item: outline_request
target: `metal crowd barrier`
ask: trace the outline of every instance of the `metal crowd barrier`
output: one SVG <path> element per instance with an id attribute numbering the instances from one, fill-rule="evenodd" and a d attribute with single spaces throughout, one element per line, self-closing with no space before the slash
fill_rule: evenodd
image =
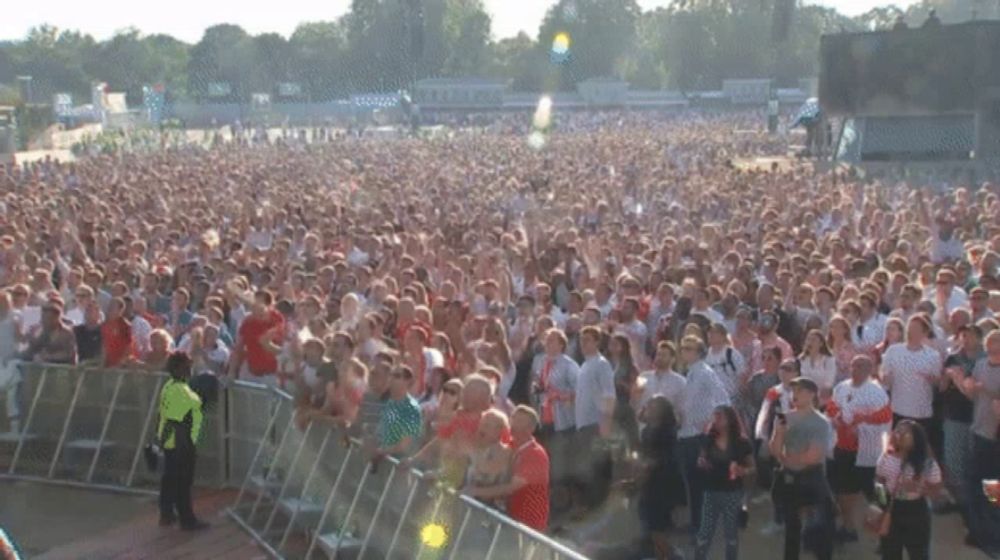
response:
<path id="1" fill-rule="evenodd" d="M 226 386 L 215 409 L 207 413 L 197 462 L 196 485 L 203 487 L 239 487 L 238 497 L 227 513 L 276 558 L 293 559 L 336 558 L 349 560 L 411 558 L 451 560 L 586 560 L 582 555 L 472 499 L 439 485 L 419 471 L 401 468 L 395 459 L 387 458 L 373 468 L 363 442 L 348 436 L 327 421 L 314 421 L 301 431 L 295 424 L 293 398 L 281 390 L 254 383 L 234 382 Z M 22 364 L 16 402 L 20 404 L 21 430 L 0 435 L 0 477 L 151 494 L 158 486 L 158 477 L 142 464 L 142 450 L 155 432 L 157 397 L 167 375 L 140 371 L 29 364 Z M 5 414 L 0 415 L 0 433 L 4 429 Z"/>
<path id="2" fill-rule="evenodd" d="M 21 428 L 18 432 L 4 431 L 0 437 L 0 476 L 72 485 L 96 486 L 110 489 L 148 493 L 155 492 L 159 483 L 158 474 L 149 472 L 142 460 L 142 450 L 154 435 L 159 392 L 167 378 L 166 374 L 134 370 L 93 368 L 26 363 L 20 365 L 20 382 L 10 389 L 16 392 L 15 405 L 19 407 Z M 220 402 L 219 406 L 206 414 L 196 471 L 196 485 L 219 487 L 226 485 L 230 471 L 227 441 L 234 439 L 226 433 L 225 402 Z M 8 410 L 0 418 L 0 425 L 6 424 Z M 9 407 L 12 399 L 0 399 Z"/>

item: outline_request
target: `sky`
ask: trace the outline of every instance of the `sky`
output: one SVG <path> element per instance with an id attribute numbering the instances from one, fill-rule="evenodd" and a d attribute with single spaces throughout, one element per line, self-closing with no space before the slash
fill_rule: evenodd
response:
<path id="1" fill-rule="evenodd" d="M 89 33 L 100 41 L 112 36 L 117 30 L 132 26 L 147 34 L 166 33 L 190 43 L 198 42 L 205 28 L 218 23 L 236 23 L 251 33 L 274 32 L 287 36 L 303 21 L 331 20 L 345 13 L 349 8 L 350 0 L 284 0 L 268 9 L 256 9 L 249 6 L 258 3 L 232 0 L 155 0 L 148 4 L 151 8 L 138 8 L 133 0 L 104 0 L 97 2 L 74 0 L 41 0 L 30 9 L 4 10 L 0 22 L 0 40 L 22 39 L 31 27 L 48 23 L 60 28 L 73 29 Z M 493 17 L 493 35 L 497 39 L 516 35 L 521 30 L 534 37 L 547 9 L 556 0 L 483 0 Z M 858 15 L 877 5 L 886 4 L 889 0 L 806 0 L 834 7 L 848 15 Z M 637 0 L 644 10 L 668 5 L 670 0 Z M 915 0 L 895 1 L 903 7 Z"/>

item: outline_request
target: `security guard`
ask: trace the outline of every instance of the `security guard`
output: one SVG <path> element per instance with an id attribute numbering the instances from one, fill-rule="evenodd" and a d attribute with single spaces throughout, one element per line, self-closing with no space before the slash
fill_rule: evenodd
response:
<path id="1" fill-rule="evenodd" d="M 169 526 L 179 519 L 182 530 L 198 530 L 207 528 L 209 524 L 199 521 L 195 516 L 192 508 L 191 491 L 195 471 L 196 447 L 202 427 L 202 403 L 200 398 L 188 385 L 192 369 L 192 360 L 186 353 L 175 352 L 168 357 L 165 368 L 171 376 L 161 391 L 160 399 L 158 437 L 164 452 L 164 472 L 161 480 L 160 495 L 160 526 Z"/>

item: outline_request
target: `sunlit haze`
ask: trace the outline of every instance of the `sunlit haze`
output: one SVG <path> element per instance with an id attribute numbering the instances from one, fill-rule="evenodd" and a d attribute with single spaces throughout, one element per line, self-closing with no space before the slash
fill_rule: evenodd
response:
<path id="1" fill-rule="evenodd" d="M 236 23 L 251 33 L 277 32 L 287 36 L 303 21 L 331 20 L 341 16 L 349 9 L 350 0 L 333 0 L 326 2 L 315 2 L 311 0 L 283 0 L 280 4 L 256 5 L 249 9 L 246 3 L 229 0 L 206 2 L 195 0 L 173 0 L 169 2 L 154 2 L 137 9 L 135 3 L 124 0 L 108 0 L 98 3 L 59 0 L 42 2 L 29 9 L 6 10 L 0 21 L 0 41 L 23 38 L 31 27 L 46 23 L 62 28 L 75 29 L 90 33 L 100 40 L 112 36 L 116 30 L 132 26 L 147 34 L 166 33 L 188 42 L 198 42 L 205 28 L 218 23 Z M 493 19 L 493 35 L 498 38 L 513 36 L 523 30 L 533 37 L 546 11 L 554 2 L 541 0 L 483 0 Z M 874 6 L 888 3 L 869 0 L 823 0 L 818 3 L 835 7 L 847 15 L 858 15 Z M 641 7 L 647 9 L 668 5 L 670 0 L 637 0 Z M 905 8 L 913 0 L 902 0 L 894 3 Z"/>

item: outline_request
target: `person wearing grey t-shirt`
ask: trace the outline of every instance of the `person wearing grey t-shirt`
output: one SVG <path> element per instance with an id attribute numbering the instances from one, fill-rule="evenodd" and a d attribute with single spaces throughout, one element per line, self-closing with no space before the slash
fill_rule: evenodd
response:
<path id="1" fill-rule="evenodd" d="M 792 381 L 794 410 L 776 422 L 770 444 L 770 451 L 783 467 L 778 482 L 781 488 L 778 498 L 784 500 L 786 520 L 784 560 L 798 560 L 802 541 L 803 514 L 813 511 L 818 515 L 815 551 L 819 560 L 830 560 L 832 556 L 835 520 L 832 495 L 826 479 L 825 464 L 831 442 L 836 440 L 831 434 L 833 429 L 826 417 L 816 410 L 818 387 L 810 378 L 799 377 Z"/>
<path id="2" fill-rule="evenodd" d="M 986 356 L 976 362 L 971 376 L 966 377 L 956 370 L 947 371 L 955 386 L 973 402 L 973 418 L 971 428 L 973 435 L 971 463 L 967 473 L 970 500 L 966 510 L 970 541 L 984 550 L 1000 552 L 1000 512 L 988 502 L 982 492 L 978 490 L 983 480 L 1000 478 L 1000 443 L 997 438 L 1000 421 L 994 403 L 1000 399 L 1000 331 L 993 331 L 985 339 Z"/>

